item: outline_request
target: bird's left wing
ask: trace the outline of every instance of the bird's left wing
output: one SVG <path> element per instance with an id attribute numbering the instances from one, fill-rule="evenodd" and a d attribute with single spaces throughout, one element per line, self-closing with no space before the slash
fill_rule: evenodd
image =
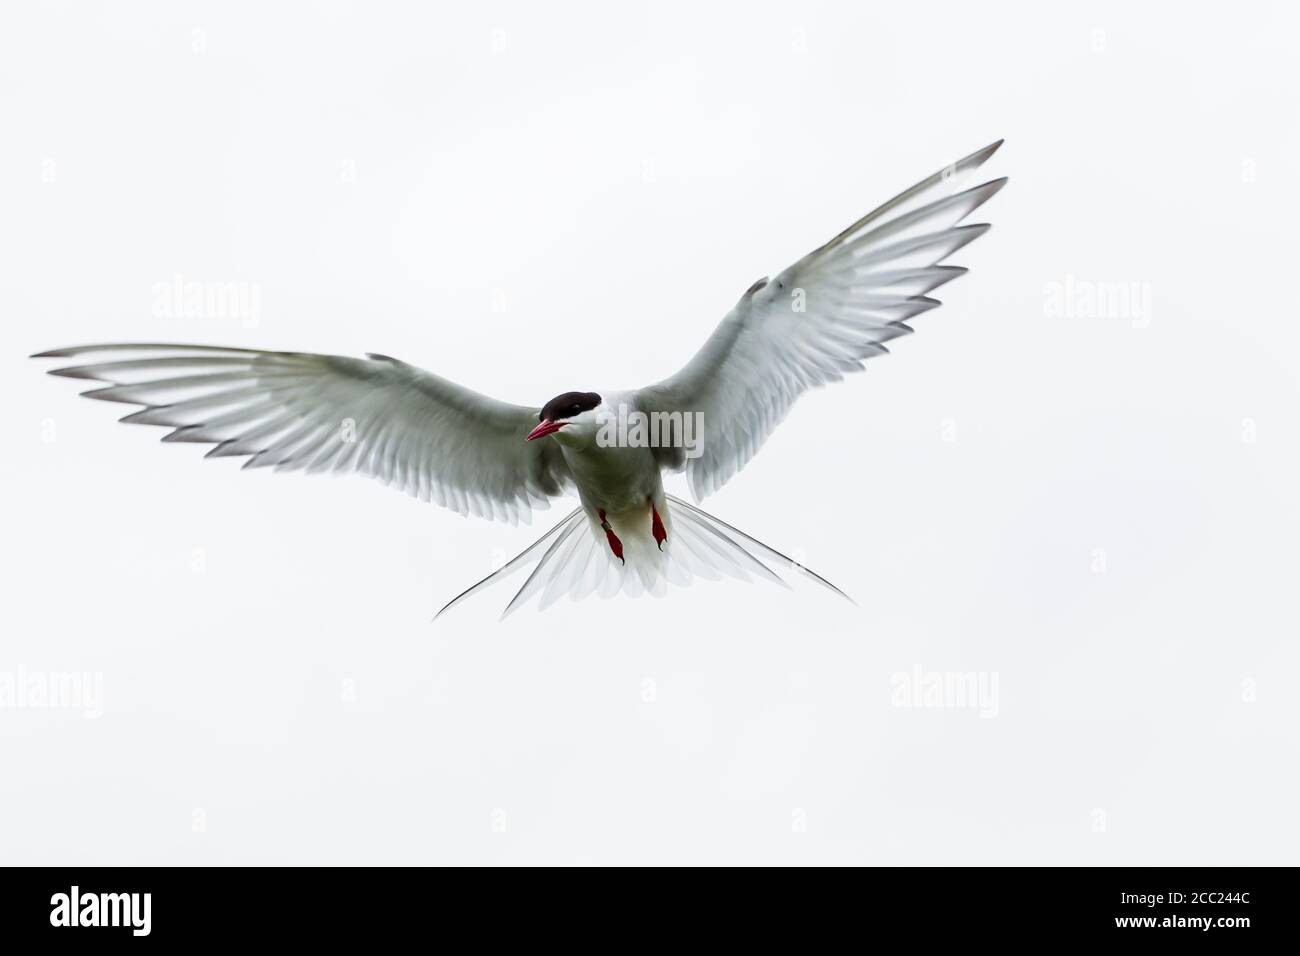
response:
<path id="1" fill-rule="evenodd" d="M 495 400 L 398 360 L 378 355 L 358 358 L 205 346 L 145 344 L 87 346 L 43 352 L 33 357 L 91 359 L 81 364 L 51 370 L 51 374 L 107 383 L 83 394 L 96 399 L 144 406 L 121 421 L 172 427 L 163 441 L 214 444 L 207 457 L 246 457 L 244 468 L 271 467 L 278 471 L 360 473 L 464 514 L 527 522 L 534 507 L 543 508 L 570 483 L 570 473 L 555 442 L 526 442 L 524 438 L 537 419 L 537 410 Z"/>
<path id="2" fill-rule="evenodd" d="M 886 352 L 885 342 L 912 331 L 905 321 L 941 304 L 927 294 L 967 270 L 943 263 L 947 257 L 989 229 L 987 225 L 959 225 L 963 219 L 998 191 L 1007 181 L 999 178 L 957 193 L 952 184 L 958 176 L 981 165 L 1001 145 L 999 141 L 941 170 L 890 200 L 775 277 L 754 284 L 686 366 L 669 379 L 640 390 L 635 401 L 640 412 L 700 415 L 700 455 L 688 459 L 680 446 L 655 449 L 663 466 L 685 470 L 696 501 L 718 489 L 751 458 L 802 392 L 862 369 L 861 361 Z"/>

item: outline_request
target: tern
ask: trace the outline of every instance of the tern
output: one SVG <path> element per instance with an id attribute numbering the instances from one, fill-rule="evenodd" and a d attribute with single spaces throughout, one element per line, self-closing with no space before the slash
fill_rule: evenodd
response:
<path id="1" fill-rule="evenodd" d="M 243 468 L 362 474 L 465 515 L 519 522 L 560 496 L 577 493 L 578 507 L 516 557 L 448 602 L 439 614 L 493 582 L 535 563 L 501 617 L 538 594 L 543 608 L 563 596 L 664 593 L 668 585 L 724 576 L 785 582 L 772 566 L 792 568 L 842 595 L 838 588 L 770 547 L 664 490 L 663 474 L 682 471 L 696 503 L 718 489 L 750 460 L 803 392 L 862 369 L 864 360 L 887 353 L 886 343 L 913 331 L 907 322 L 941 304 L 929 294 L 967 271 L 945 260 L 991 227 L 964 220 L 1005 185 L 1005 177 L 960 190 L 953 184 L 997 152 L 1000 140 L 940 170 L 889 200 L 783 271 L 753 283 L 685 367 L 663 381 L 637 389 L 565 392 L 537 407 L 498 401 L 394 358 L 372 352 L 361 358 L 202 345 L 114 344 L 55 349 L 32 357 L 84 360 L 49 374 L 104 383 L 84 396 L 142 407 L 120 421 L 171 428 L 162 441 L 212 444 L 207 457 L 244 457 Z"/>

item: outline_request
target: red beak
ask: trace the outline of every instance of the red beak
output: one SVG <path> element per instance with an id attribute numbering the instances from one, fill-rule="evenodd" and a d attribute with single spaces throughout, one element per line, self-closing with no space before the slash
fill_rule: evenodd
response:
<path id="1" fill-rule="evenodd" d="M 556 423 L 549 420 L 542 420 L 526 437 L 525 441 L 531 441 L 540 438 L 558 431 L 567 423 Z"/>

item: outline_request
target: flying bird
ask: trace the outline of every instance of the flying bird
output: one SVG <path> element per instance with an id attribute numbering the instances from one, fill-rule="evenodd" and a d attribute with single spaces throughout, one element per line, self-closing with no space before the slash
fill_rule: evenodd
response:
<path id="1" fill-rule="evenodd" d="M 244 468 L 363 474 L 463 514 L 519 522 L 560 496 L 576 493 L 579 506 L 515 558 L 447 603 L 439 614 L 490 584 L 533 564 L 502 617 L 540 593 L 541 608 L 564 596 L 660 593 L 698 577 L 783 580 L 771 566 L 792 568 L 841 594 L 832 584 L 771 548 L 663 489 L 663 473 L 682 472 L 697 502 L 723 485 L 751 459 L 802 393 L 862 369 L 864 360 L 886 353 L 886 343 L 913 331 L 907 321 L 940 305 L 929 293 L 967 271 L 945 260 L 990 228 L 963 220 L 1003 187 L 1005 177 L 958 191 L 954 181 L 983 164 L 1002 145 L 999 140 L 930 176 L 891 199 L 785 270 L 753 283 L 688 363 L 668 379 L 638 389 L 565 392 L 538 407 L 501 402 L 394 358 L 370 352 L 363 358 L 198 345 L 118 344 L 55 349 L 32 357 L 83 360 L 49 374 L 104 383 L 84 396 L 142 407 L 120 421 L 170 427 L 162 441 L 211 444 L 207 457 L 244 457 Z"/>

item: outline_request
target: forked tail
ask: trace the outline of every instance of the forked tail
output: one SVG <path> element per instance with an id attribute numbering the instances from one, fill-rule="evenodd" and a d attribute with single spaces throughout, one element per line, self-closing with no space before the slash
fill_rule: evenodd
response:
<path id="1" fill-rule="evenodd" d="M 666 496 L 671 505 L 671 530 L 663 551 L 644 549 L 624 563 L 613 557 L 598 519 L 579 506 L 544 535 L 497 570 L 458 595 L 440 609 L 435 618 L 489 585 L 505 580 L 528 566 L 528 561 L 541 551 L 526 580 L 503 611 L 502 619 L 540 593 L 539 611 L 566 595 L 576 600 L 595 594 L 607 597 L 623 592 L 632 595 L 665 593 L 668 583 L 683 585 L 698 577 L 715 580 L 730 577 L 748 581 L 755 576 L 788 587 L 771 565 L 792 569 L 852 602 L 847 595 L 821 576 L 747 534 L 677 497 Z"/>

